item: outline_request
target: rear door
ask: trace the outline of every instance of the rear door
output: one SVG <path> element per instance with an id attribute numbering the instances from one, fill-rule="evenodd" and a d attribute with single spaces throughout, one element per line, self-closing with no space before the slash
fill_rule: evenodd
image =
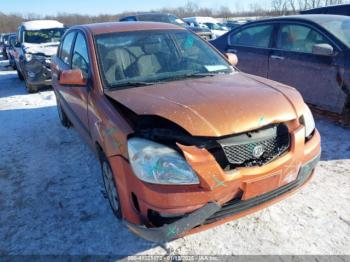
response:
<path id="1" fill-rule="evenodd" d="M 269 62 L 269 78 L 286 84 L 296 88 L 302 95 L 305 101 L 311 104 L 316 105 L 326 110 L 341 113 L 342 106 L 337 104 L 338 100 L 341 96 L 341 90 L 337 82 L 337 76 L 342 65 L 338 62 L 341 55 L 336 46 L 332 41 L 318 29 L 304 23 L 290 22 L 280 24 L 273 50 L 270 55 Z M 335 56 L 326 56 L 313 54 L 313 46 L 316 44 L 329 44 L 335 49 Z"/>
<path id="2" fill-rule="evenodd" d="M 90 134 L 88 126 L 88 115 L 87 110 L 89 90 L 88 91 L 88 86 L 77 86 L 61 85 L 56 81 L 57 84 L 56 89 L 58 92 L 59 97 L 67 115 L 75 127 L 83 137 L 89 141 Z M 65 70 L 76 69 L 80 69 L 85 77 L 88 78 L 90 70 L 90 61 L 88 53 L 88 47 L 86 39 L 83 33 L 79 31 L 77 32 L 72 32 L 66 35 L 63 41 L 58 60 L 56 63 L 58 68 L 56 68 L 58 77 L 60 73 Z"/>
<path id="3" fill-rule="evenodd" d="M 274 29 L 274 23 L 263 23 L 265 24 L 251 25 L 253 26 L 244 27 L 240 30 L 232 32 L 228 38 L 228 46 L 226 52 L 235 53 L 238 57 L 238 68 L 244 72 L 251 74 L 258 75 L 263 77 L 267 77 L 268 73 L 268 63 L 270 51 L 271 36 L 272 36 Z"/>

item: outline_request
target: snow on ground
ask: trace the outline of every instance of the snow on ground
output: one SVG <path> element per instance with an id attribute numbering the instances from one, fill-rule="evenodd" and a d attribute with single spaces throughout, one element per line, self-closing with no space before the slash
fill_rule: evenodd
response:
<path id="1" fill-rule="evenodd" d="M 134 235 L 115 219 L 104 196 L 104 191 L 97 161 L 89 149 L 80 139 L 74 129 L 65 129 L 60 125 L 56 111 L 54 94 L 50 89 L 36 94 L 26 94 L 23 82 L 19 81 L 15 71 L 0 71 L 0 254 L 46 254 L 103 255 L 170 254 L 174 255 L 257 254 L 350 254 L 350 130 L 324 119 L 318 119 L 317 124 L 323 138 L 323 156 L 313 181 L 299 192 L 286 200 L 254 214 L 200 233 L 176 240 L 164 246 L 159 246 L 141 239 Z"/>

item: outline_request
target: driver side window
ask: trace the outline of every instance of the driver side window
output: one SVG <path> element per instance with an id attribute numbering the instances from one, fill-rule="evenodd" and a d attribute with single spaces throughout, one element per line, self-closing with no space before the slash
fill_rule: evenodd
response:
<path id="1" fill-rule="evenodd" d="M 279 49 L 286 51 L 290 51 L 306 53 L 313 53 L 313 46 L 317 44 L 329 44 L 329 41 L 322 35 L 316 31 L 308 27 L 302 25 L 290 24 L 281 25 L 278 35 L 276 46 Z"/>
<path id="2" fill-rule="evenodd" d="M 75 44 L 72 57 L 72 69 L 78 69 L 82 70 L 83 74 L 86 76 L 88 75 L 89 67 L 90 63 L 89 62 L 88 49 L 86 41 L 84 37 L 81 33 L 78 33 L 75 43 Z"/>

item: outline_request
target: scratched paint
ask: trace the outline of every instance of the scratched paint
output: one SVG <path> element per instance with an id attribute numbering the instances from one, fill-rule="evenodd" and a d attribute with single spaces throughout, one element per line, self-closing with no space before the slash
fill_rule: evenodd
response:
<path id="1" fill-rule="evenodd" d="M 260 118 L 258 122 L 258 126 L 263 126 L 265 123 L 265 117 L 263 116 L 261 117 Z"/>
<path id="2" fill-rule="evenodd" d="M 119 151 L 121 151 L 122 144 L 118 141 L 117 141 L 115 137 L 118 135 L 119 131 L 116 127 L 110 127 L 112 128 L 107 128 L 104 133 L 109 138 L 110 138 L 113 148 Z"/>
<path id="3" fill-rule="evenodd" d="M 178 232 L 178 227 L 177 229 L 176 225 L 171 225 L 168 227 L 167 236 L 167 237 L 172 238 L 176 236 Z"/>
<path id="4" fill-rule="evenodd" d="M 212 178 L 216 184 L 210 188 L 212 189 L 212 190 L 217 188 L 220 187 L 225 187 L 227 186 L 224 181 L 222 181 L 215 176 L 216 175 L 211 175 Z"/>

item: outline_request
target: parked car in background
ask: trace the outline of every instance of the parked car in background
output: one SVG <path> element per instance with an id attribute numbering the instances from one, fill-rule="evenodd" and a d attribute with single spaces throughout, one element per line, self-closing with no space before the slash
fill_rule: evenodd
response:
<path id="1" fill-rule="evenodd" d="M 133 15 L 123 17 L 119 20 L 122 22 L 139 21 L 160 22 L 168 23 L 177 25 L 185 28 L 197 34 L 206 40 L 210 40 L 213 39 L 213 35 L 211 31 L 207 28 L 203 28 L 192 26 L 190 26 L 184 21 L 180 18 L 172 14 L 164 13 L 155 13 L 152 12 L 148 13 L 144 13 Z"/>
<path id="2" fill-rule="evenodd" d="M 228 52 L 235 53 L 239 59 L 238 68 L 245 72 L 261 76 L 293 86 L 299 90 L 307 102 L 324 110 L 341 114 L 347 117 L 350 113 L 350 18 L 345 16 L 325 15 L 300 15 L 262 20 L 246 24 L 211 42 L 219 50 L 224 53 Z"/>
<path id="3" fill-rule="evenodd" d="M 326 14 L 341 15 L 350 16 L 350 4 L 340 4 L 338 5 L 334 5 L 323 7 L 310 9 L 302 11 L 300 11 L 300 14 Z"/>
<path id="4" fill-rule="evenodd" d="M 229 29 L 215 19 L 211 17 L 187 17 L 189 18 L 184 18 L 184 22 L 185 20 L 188 24 L 193 25 L 198 24 L 199 26 L 199 28 L 203 26 L 210 29 L 213 34 L 214 34 L 214 38 L 220 37 L 221 36 L 227 32 L 229 31 Z"/>
<path id="5" fill-rule="evenodd" d="M 15 60 L 16 54 L 16 44 L 17 38 L 16 34 L 14 34 L 10 36 L 8 41 L 9 43 L 7 48 L 6 51 L 10 66 L 15 70 L 16 70 L 16 64 Z"/>
<path id="6" fill-rule="evenodd" d="M 235 55 L 228 54 L 229 61 L 204 40 L 184 28 L 172 24 L 143 22 L 139 23 L 109 23 L 75 26 L 67 31 L 52 64 L 53 85 L 57 100 L 58 114 L 63 125 L 68 127 L 72 124 L 98 157 L 106 192 L 113 212 L 119 218 L 123 218 L 131 231 L 151 241 L 166 241 L 211 227 L 253 212 L 286 197 L 310 180 L 320 156 L 320 136 L 316 128 L 311 112 L 296 89 L 262 78 L 238 72 L 232 65 L 237 61 Z"/>
<path id="7" fill-rule="evenodd" d="M 7 49 L 9 46 L 9 37 L 15 33 L 6 33 L 2 35 L 0 43 L 0 52 L 2 55 L 4 60 L 7 60 L 8 58 Z"/>
<path id="8" fill-rule="evenodd" d="M 20 79 L 25 81 L 26 88 L 28 92 L 36 92 L 40 87 L 51 85 L 51 71 L 50 67 L 51 61 L 51 56 L 57 53 L 57 49 L 60 42 L 61 38 L 65 31 L 65 28 L 63 24 L 57 21 L 51 20 L 36 20 L 22 23 L 18 28 L 16 49 L 17 55 L 15 60 L 18 76 Z"/>
<path id="9" fill-rule="evenodd" d="M 230 31 L 248 22 L 244 21 L 244 20 L 233 21 L 229 20 L 227 21 L 226 21 L 223 23 L 227 29 L 228 28 Z"/>

